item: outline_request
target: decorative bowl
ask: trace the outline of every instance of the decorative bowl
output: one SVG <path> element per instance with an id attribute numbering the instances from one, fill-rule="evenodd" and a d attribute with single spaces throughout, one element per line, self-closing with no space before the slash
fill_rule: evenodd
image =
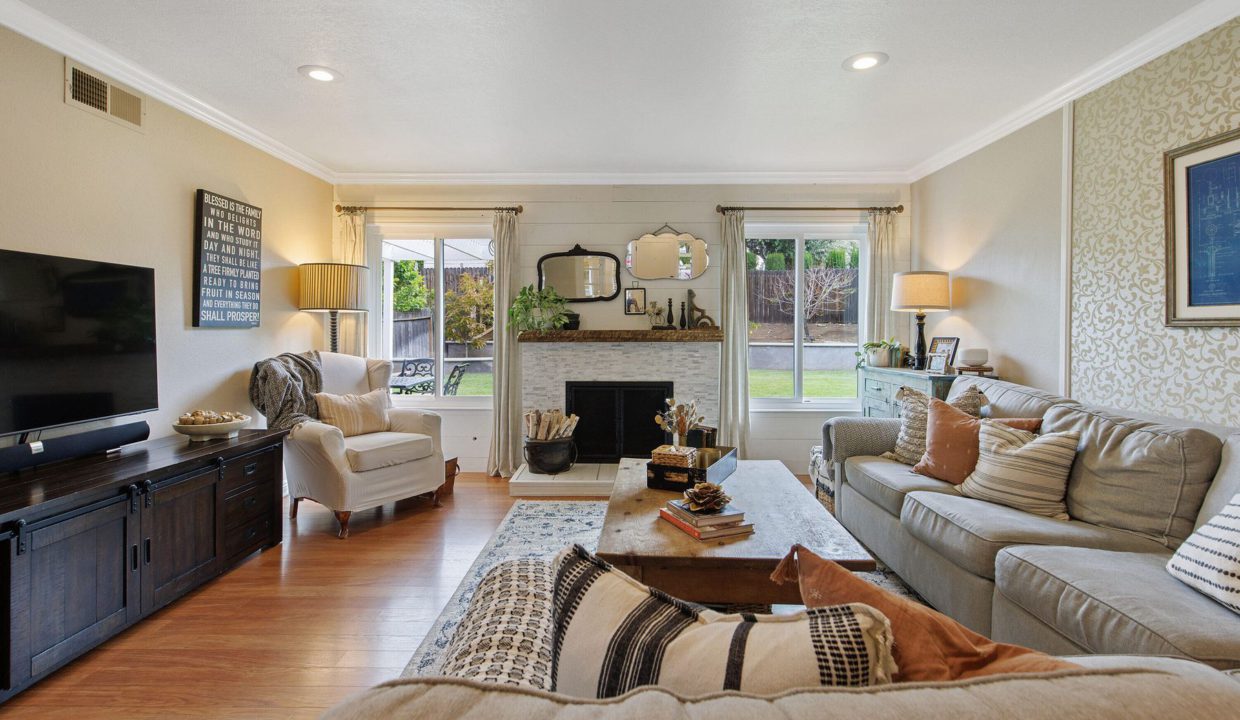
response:
<path id="1" fill-rule="evenodd" d="M 173 429 L 177 432 L 189 436 L 191 442 L 237 437 L 239 431 L 249 425 L 252 419 L 248 414 L 242 419 L 229 422 L 211 424 L 193 425 L 173 424 Z"/>
<path id="2" fill-rule="evenodd" d="M 960 350 L 960 361 L 963 366 L 981 366 L 985 365 L 988 359 L 988 350 L 984 348 L 968 348 Z"/>

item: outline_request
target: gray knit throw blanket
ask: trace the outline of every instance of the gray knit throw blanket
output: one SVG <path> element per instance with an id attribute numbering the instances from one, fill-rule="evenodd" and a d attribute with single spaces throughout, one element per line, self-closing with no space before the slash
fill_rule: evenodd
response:
<path id="1" fill-rule="evenodd" d="M 249 384 L 249 396 L 252 403 L 267 419 L 268 427 L 274 429 L 290 429 L 304 422 L 316 420 L 318 412 L 314 394 L 322 391 L 322 376 L 320 359 L 317 350 L 303 353 L 284 353 L 276 357 L 260 361 L 254 365 Z"/>

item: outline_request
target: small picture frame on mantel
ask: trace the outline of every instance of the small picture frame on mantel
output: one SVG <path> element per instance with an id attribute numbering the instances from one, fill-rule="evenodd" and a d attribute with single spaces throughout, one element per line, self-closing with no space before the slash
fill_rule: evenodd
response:
<path id="1" fill-rule="evenodd" d="M 636 287 L 625 288 L 624 295 L 624 315 L 642 315 L 646 314 L 646 292 L 644 288 Z"/>

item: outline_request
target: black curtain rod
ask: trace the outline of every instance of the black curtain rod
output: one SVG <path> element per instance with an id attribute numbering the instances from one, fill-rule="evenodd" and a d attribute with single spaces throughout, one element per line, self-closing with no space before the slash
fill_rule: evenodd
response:
<path id="1" fill-rule="evenodd" d="M 490 211 L 494 212 L 503 211 L 513 211 L 519 214 L 523 212 L 523 206 L 497 207 L 436 207 L 402 206 L 373 207 L 361 206 L 343 206 L 338 203 L 335 207 L 336 213 L 345 213 L 375 211 Z"/>
<path id="2" fill-rule="evenodd" d="M 745 206 L 724 206 L 720 205 L 715 208 L 718 213 L 723 213 L 729 211 L 834 211 L 847 211 L 889 213 L 901 213 L 905 210 L 903 205 L 893 206 L 851 207 L 801 207 L 781 206 L 777 207 Z"/>

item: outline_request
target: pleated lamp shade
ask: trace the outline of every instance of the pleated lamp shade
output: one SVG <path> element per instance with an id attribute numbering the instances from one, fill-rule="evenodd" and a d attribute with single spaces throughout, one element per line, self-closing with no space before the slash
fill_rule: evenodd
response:
<path id="1" fill-rule="evenodd" d="M 299 266 L 300 287 L 299 292 L 299 309 L 306 311 L 366 311 L 366 294 L 367 266 L 338 263 L 307 263 Z"/>
<path id="2" fill-rule="evenodd" d="M 891 310 L 896 311 L 926 312 L 951 310 L 949 276 L 947 272 L 929 271 L 895 272 L 893 279 Z"/>

